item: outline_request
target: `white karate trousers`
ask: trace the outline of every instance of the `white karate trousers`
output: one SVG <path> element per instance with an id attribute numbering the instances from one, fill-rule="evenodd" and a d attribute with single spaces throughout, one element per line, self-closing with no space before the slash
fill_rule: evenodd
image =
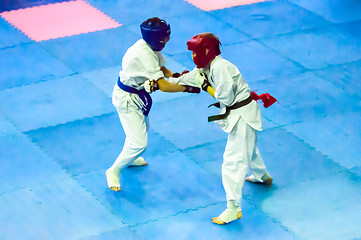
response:
<path id="1" fill-rule="evenodd" d="M 242 190 L 248 169 L 250 168 L 256 178 L 260 179 L 264 174 L 268 172 L 256 145 L 257 143 L 257 131 L 248 125 L 241 117 L 233 129 L 229 134 L 227 143 L 223 157 L 222 172 L 222 181 L 226 193 L 227 201 L 234 201 L 234 205 L 241 207 Z"/>
<path id="2" fill-rule="evenodd" d="M 146 149 L 148 142 L 148 132 L 149 124 L 148 117 L 144 115 L 142 111 L 135 106 L 133 107 L 129 106 L 130 103 L 122 103 L 123 100 L 118 98 L 123 96 L 114 93 L 113 96 L 113 104 L 117 110 L 119 117 L 121 123 L 126 136 L 123 148 L 121 152 L 113 164 L 110 170 L 114 174 L 118 176 L 121 170 L 129 165 L 135 161 L 139 157 L 143 154 Z"/>

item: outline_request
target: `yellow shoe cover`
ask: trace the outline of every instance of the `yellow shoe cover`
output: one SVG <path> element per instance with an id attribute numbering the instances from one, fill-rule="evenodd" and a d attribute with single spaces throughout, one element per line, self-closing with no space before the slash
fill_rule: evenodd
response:
<path id="1" fill-rule="evenodd" d="M 238 207 L 239 208 L 229 209 L 227 208 L 225 211 L 220 214 L 219 219 L 223 221 L 226 224 L 230 222 L 241 218 L 242 216 L 242 214 L 240 208 Z"/>

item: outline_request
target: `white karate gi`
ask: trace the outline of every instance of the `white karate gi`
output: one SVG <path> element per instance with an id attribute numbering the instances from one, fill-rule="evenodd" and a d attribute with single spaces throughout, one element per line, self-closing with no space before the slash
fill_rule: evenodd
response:
<path id="1" fill-rule="evenodd" d="M 260 110 L 257 102 L 253 100 L 245 106 L 232 110 L 228 116 L 224 119 L 214 122 L 226 132 L 229 133 L 226 148 L 223 156 L 222 173 L 222 180 L 228 201 L 234 201 L 235 205 L 241 207 L 242 190 L 248 168 L 250 168 L 256 178 L 260 180 L 265 173 L 268 173 L 257 147 L 257 131 L 262 131 L 262 126 Z M 241 75 L 236 66 L 218 55 L 211 63 L 208 70 L 207 68 L 200 69 L 196 68 L 189 73 L 181 76 L 180 78 L 170 78 L 169 81 L 175 83 L 191 85 L 200 87 L 199 83 L 195 82 L 195 76 L 201 72 L 206 74 L 211 85 L 215 90 L 215 100 L 221 104 L 221 115 L 226 111 L 226 106 L 230 106 L 247 98 L 250 96 L 250 88 Z"/>
<path id="2" fill-rule="evenodd" d="M 110 169 L 114 175 L 118 176 L 121 170 L 122 169 L 132 163 L 143 154 L 147 146 L 148 140 L 147 134 L 149 125 L 148 117 L 143 114 L 142 109 L 143 103 L 137 94 L 129 93 L 119 88 L 116 83 L 113 90 L 112 102 L 117 110 L 126 138 L 124 144 L 123 149 Z M 143 39 L 140 39 L 127 50 L 122 60 L 122 69 L 119 73 L 120 81 L 125 85 L 135 88 L 139 90 L 143 88 L 143 85 L 146 80 L 157 80 L 162 77 L 164 77 L 164 73 L 159 69 L 165 65 L 165 60 L 161 53 L 153 51 Z"/>

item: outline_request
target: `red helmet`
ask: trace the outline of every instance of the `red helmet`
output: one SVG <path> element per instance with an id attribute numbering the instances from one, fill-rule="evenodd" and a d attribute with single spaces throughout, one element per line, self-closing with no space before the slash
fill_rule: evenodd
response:
<path id="1" fill-rule="evenodd" d="M 221 44 L 218 38 L 218 37 L 211 33 L 202 33 L 192 37 L 187 43 L 188 50 L 190 50 L 196 53 L 196 54 L 193 58 L 194 63 L 196 64 L 197 68 L 202 68 L 206 66 L 217 56 L 221 53 L 220 50 L 220 44 Z M 208 52 L 205 50 L 208 49 Z"/>

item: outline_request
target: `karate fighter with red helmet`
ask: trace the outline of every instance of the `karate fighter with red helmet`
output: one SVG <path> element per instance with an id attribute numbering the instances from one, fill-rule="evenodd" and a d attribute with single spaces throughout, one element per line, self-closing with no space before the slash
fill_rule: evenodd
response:
<path id="1" fill-rule="evenodd" d="M 226 132 L 229 133 L 226 148 L 223 156 L 222 173 L 222 181 L 226 193 L 227 203 L 227 208 L 218 217 L 212 218 L 213 223 L 222 225 L 241 218 L 242 214 L 241 208 L 242 190 L 245 179 L 250 182 L 271 185 L 273 180 L 266 168 L 256 145 L 257 141 L 257 131 L 262 131 L 262 126 L 260 109 L 258 103 L 254 100 L 263 99 L 265 108 L 271 105 L 277 100 L 268 94 L 263 94 L 259 96 L 253 92 L 251 93 L 250 88 L 235 65 L 224 59 L 220 55 L 220 42 L 217 36 L 210 33 L 202 33 L 193 37 L 187 42 L 188 50 L 192 51 L 192 58 L 197 67 L 194 70 L 177 78 L 170 78 L 169 81 L 174 83 L 191 85 L 200 87 L 214 97 L 218 103 L 213 104 L 221 109 L 220 115 L 210 116 L 207 121 L 213 121 Z M 246 173 L 250 167 L 252 175 L 246 178 Z"/>
<path id="2" fill-rule="evenodd" d="M 140 25 L 142 38 L 129 48 L 122 59 L 122 69 L 113 90 L 112 102 L 118 113 L 126 138 L 124 144 L 123 149 L 111 167 L 106 172 L 106 176 L 108 187 L 114 191 L 120 191 L 119 175 L 122 169 L 128 166 L 145 166 L 147 164 L 141 156 L 146 149 L 148 142 L 148 115 L 152 104 L 152 100 L 149 93 L 153 92 L 159 89 L 164 92 L 180 92 L 199 93 L 200 89 L 195 87 L 170 83 L 164 79 L 175 75 L 179 76 L 165 67 L 165 60 L 160 51 L 164 48 L 170 37 L 171 30 L 169 24 L 164 20 L 154 17 L 145 21 Z"/>

